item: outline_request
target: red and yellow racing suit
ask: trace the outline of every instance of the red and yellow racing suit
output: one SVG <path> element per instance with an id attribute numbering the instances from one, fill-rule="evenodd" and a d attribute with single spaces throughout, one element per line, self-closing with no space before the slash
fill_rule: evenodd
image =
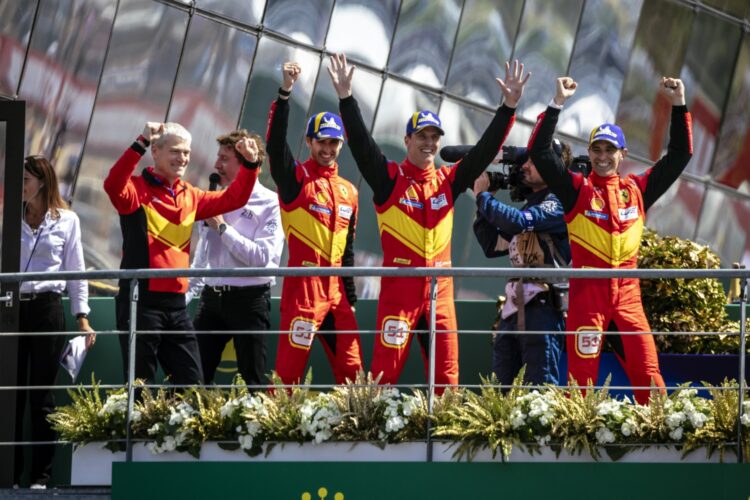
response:
<path id="1" fill-rule="evenodd" d="M 289 105 L 287 100 L 277 99 L 272 105 L 268 122 L 267 147 L 272 176 L 278 187 L 282 222 L 289 252 L 288 267 L 336 267 L 353 265 L 353 243 L 358 204 L 358 192 L 352 184 L 338 175 L 338 165 L 322 166 L 311 158 L 303 163 L 296 162 L 286 142 Z M 314 338 L 320 339 L 333 370 L 336 383 L 343 384 L 347 379 L 354 380 L 357 372 L 362 369 L 361 349 L 357 323 L 352 308 L 357 299 L 352 278 L 330 277 L 285 277 L 282 290 L 280 329 L 290 333 L 279 336 L 275 371 L 285 384 L 299 383 L 307 363 Z M 348 331 L 353 333 L 315 334 L 324 322 L 334 330 Z"/>
<path id="2" fill-rule="evenodd" d="M 541 115 L 530 141 L 531 157 L 544 180 L 562 202 L 570 240 L 573 268 L 636 269 L 646 212 L 680 175 L 692 155 L 691 117 L 685 106 L 673 106 L 668 151 L 655 165 L 639 175 L 601 177 L 593 172 L 588 177 L 568 171 L 550 146 L 559 113 L 558 109 L 551 107 Z M 566 337 L 570 377 L 582 385 L 596 383 L 604 331 L 635 332 L 648 332 L 641 335 L 625 334 L 608 339 L 634 387 L 665 386 L 660 372 L 655 343 L 642 306 L 639 280 L 635 278 L 615 278 L 611 279 L 571 279 L 567 331 L 577 333 Z M 648 403 L 650 390 L 642 389 L 633 391 L 637 401 L 642 404 Z"/>
<path id="3" fill-rule="evenodd" d="M 399 164 L 387 160 L 367 130 L 355 99 L 348 97 L 340 101 L 340 109 L 352 153 L 365 180 L 372 187 L 383 253 L 383 265 L 387 267 L 450 267 L 454 205 L 458 196 L 468 188 L 497 154 L 515 119 L 513 108 L 501 106 L 477 145 L 458 163 L 446 167 L 421 169 L 406 161 Z M 414 330 L 427 330 L 430 313 L 430 278 L 395 278 L 383 277 L 377 311 L 377 329 L 382 332 L 376 337 L 371 371 L 374 376 L 383 373 L 379 383 L 397 383 L 407 357 Z M 435 382 L 440 393 L 442 386 L 459 384 L 457 325 L 453 293 L 453 280 L 449 276 L 437 279 L 435 355 Z M 428 335 L 419 335 L 426 372 L 428 372 Z"/>

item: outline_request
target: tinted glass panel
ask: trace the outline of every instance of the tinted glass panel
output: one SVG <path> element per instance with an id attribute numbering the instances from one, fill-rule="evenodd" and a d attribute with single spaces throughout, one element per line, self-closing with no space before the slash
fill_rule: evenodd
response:
<path id="1" fill-rule="evenodd" d="M 649 209 L 647 216 L 647 226 L 655 230 L 662 235 L 674 235 L 683 238 L 694 239 L 705 191 L 705 186 L 681 178 Z M 639 171 L 645 170 L 646 166 L 639 166 Z"/>
<path id="2" fill-rule="evenodd" d="M 193 136 L 191 160 L 186 179 L 206 188 L 205 180 L 213 168 L 217 145 L 215 139 L 220 134 L 233 130 L 239 121 L 241 106 L 256 44 L 256 38 L 249 34 L 195 15 L 191 21 L 169 112 L 169 121 L 179 122 L 189 130 Z"/>
<path id="3" fill-rule="evenodd" d="M 703 0 L 704 3 L 727 13 L 740 17 L 746 17 L 750 12 L 750 6 L 746 0 Z"/>
<path id="4" fill-rule="evenodd" d="M 384 0 L 376 2 L 368 0 L 338 0 L 335 4 L 326 42 L 327 49 L 333 52 L 343 52 L 354 60 L 362 61 L 367 64 L 379 68 L 384 68 L 388 60 L 391 40 L 399 9 L 399 0 Z"/>
<path id="5" fill-rule="evenodd" d="M 37 7 L 37 0 L 28 0 L 26 1 L 5 1 L 0 4 L 0 95 L 14 96 L 17 91 L 35 12 Z"/>
<path id="6" fill-rule="evenodd" d="M 309 0 L 302 2 L 295 0 L 269 0 L 264 20 L 264 27 L 284 34 L 300 42 L 318 47 L 322 46 L 326 33 L 333 4 L 333 0 Z"/>
<path id="7" fill-rule="evenodd" d="M 714 163 L 713 177 L 716 181 L 750 194 L 750 128 L 750 118 L 747 111 L 750 107 L 750 38 L 744 37 L 734 73 L 734 76 L 723 121 L 719 143 Z"/>
<path id="8" fill-rule="evenodd" d="M 389 68 L 394 72 L 423 85 L 440 87 L 445 80 L 460 13 L 460 2 L 456 0 L 403 0 L 397 30 L 394 38 L 393 49 L 389 62 Z"/>
<path id="9" fill-rule="evenodd" d="M 468 0 L 464 7 L 447 85 L 449 91 L 476 102 L 493 106 L 501 101 L 501 92 L 495 80 L 497 76 L 504 77 L 504 62 L 510 59 L 523 5 L 523 0 L 498 2 L 491 0 Z"/>
<path id="10" fill-rule="evenodd" d="M 735 262 L 740 262 L 746 254 L 750 232 L 750 205 L 746 199 L 740 199 L 719 189 L 709 189 L 706 198 L 697 235 L 697 241 L 708 245 L 720 255 L 723 267 L 729 267 Z"/>
<path id="11" fill-rule="evenodd" d="M 83 241 L 92 253 L 87 256 L 87 265 L 106 268 L 118 267 L 121 253 L 121 234 L 117 215 L 102 187 L 102 181 L 113 164 L 139 134 L 147 121 L 163 121 L 166 116 L 188 19 L 187 12 L 146 0 L 132 0 L 121 3 L 115 20 L 109 52 L 106 60 L 75 191 L 75 208 L 81 219 L 82 226 L 88 228 L 83 233 Z M 140 165 L 145 166 L 151 162 L 151 154 L 146 154 Z"/>
<path id="12" fill-rule="evenodd" d="M 19 96 L 27 102 L 27 118 L 26 133 L 30 154 L 42 154 L 51 159 L 59 177 L 62 196 L 67 197 L 71 191 L 82 151 L 83 143 L 90 120 L 112 25 L 116 4 L 115 0 L 88 0 L 75 2 L 42 2 L 39 9 Z"/>
<path id="13" fill-rule="evenodd" d="M 294 87 L 290 100 L 290 111 L 287 141 L 293 151 L 305 159 L 307 152 L 300 149 L 303 141 L 304 131 L 311 98 L 320 65 L 320 55 L 277 42 L 266 37 L 260 39 L 247 93 L 241 123 L 242 127 L 259 133 L 265 137 L 267 119 L 271 103 L 278 97 L 278 89 L 282 81 L 281 67 L 285 61 L 297 61 L 302 67 L 302 72 Z M 275 186 L 269 172 L 265 168 L 260 177 L 265 186 Z"/>
<path id="14" fill-rule="evenodd" d="M 620 103 L 617 113 L 617 122 L 625 131 L 629 152 L 655 160 L 661 156 L 668 127 L 671 108 L 671 104 L 657 93 L 658 85 L 662 75 L 670 76 L 679 74 L 690 34 L 693 18 L 693 14 L 689 8 L 664 0 L 651 0 L 643 3 L 634 48 L 630 56 L 630 61 Z"/>
<path id="15" fill-rule="evenodd" d="M 686 56 L 686 63 L 682 70 L 683 81 L 688 82 L 687 99 L 693 120 L 694 155 L 686 170 L 701 176 L 709 172 L 718 137 L 722 110 L 731 85 L 732 72 L 737 54 L 741 31 L 739 27 L 709 14 L 699 13 L 695 20 Z"/>
<path id="16" fill-rule="evenodd" d="M 556 78 L 566 73 L 583 0 L 564 0 L 553 2 L 538 0 L 527 0 L 525 4 L 519 32 L 513 57 L 520 60 L 533 75 L 524 93 L 520 112 L 523 117 L 534 121 L 539 113 L 545 109 L 554 91 L 554 83 Z"/>
<path id="17" fill-rule="evenodd" d="M 560 116 L 558 130 L 585 139 L 593 128 L 602 123 L 614 120 L 625 76 L 630 50 L 632 46 L 639 14 L 643 0 L 588 0 L 585 5 L 571 62 L 569 74 L 579 84 L 574 96 L 568 100 Z"/>
<path id="18" fill-rule="evenodd" d="M 208 10 L 239 22 L 253 26 L 260 24 L 265 6 L 265 0 L 195 0 L 197 7 Z M 182 0 L 186 3 L 192 3 L 188 0 Z"/>

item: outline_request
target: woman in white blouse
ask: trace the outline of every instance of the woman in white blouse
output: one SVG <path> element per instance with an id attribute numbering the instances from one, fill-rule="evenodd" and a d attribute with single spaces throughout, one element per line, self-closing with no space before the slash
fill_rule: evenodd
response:
<path id="1" fill-rule="evenodd" d="M 50 280 L 22 282 L 20 289 L 20 332 L 61 332 L 66 330 L 62 305 L 62 292 L 67 288 L 70 299 L 71 313 L 77 317 L 78 331 L 87 332 L 86 347 L 90 348 L 95 342 L 95 334 L 88 321 L 88 283 L 84 280 L 55 280 L 53 274 L 59 271 L 85 271 L 81 242 L 80 223 L 76 214 L 70 210 L 60 194 L 56 174 L 50 162 L 44 156 L 30 156 L 25 159 L 23 177 L 23 218 L 21 240 L 21 272 L 50 272 Z M 59 364 L 59 359 L 66 340 L 63 335 L 33 335 L 19 337 L 18 385 L 43 386 L 54 386 Z M 45 417 L 55 409 L 53 391 L 45 389 L 18 391 L 16 410 L 16 441 L 22 441 L 23 414 L 27 395 L 30 399 L 31 441 L 55 441 L 56 436 Z M 54 449 L 54 445 L 32 445 L 31 450 L 32 459 L 31 476 L 32 488 L 44 488 L 50 477 Z M 19 483 L 23 461 L 23 447 L 17 445 L 14 476 L 15 484 Z"/>

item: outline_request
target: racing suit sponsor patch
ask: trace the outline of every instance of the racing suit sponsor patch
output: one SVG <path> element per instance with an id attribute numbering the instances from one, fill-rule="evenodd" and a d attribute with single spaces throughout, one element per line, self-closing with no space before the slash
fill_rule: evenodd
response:
<path id="1" fill-rule="evenodd" d="M 291 332 L 289 336 L 290 341 L 293 346 L 305 349 L 309 349 L 311 347 L 314 336 L 315 324 L 307 319 L 301 318 L 295 318 L 291 324 Z"/>
<path id="2" fill-rule="evenodd" d="M 351 206 L 345 205 L 340 205 L 338 208 L 338 215 L 341 217 L 346 219 L 350 219 L 353 213 L 353 209 Z"/>
<path id="3" fill-rule="evenodd" d="M 386 347 L 402 348 L 405 345 L 409 337 L 409 323 L 403 319 L 396 317 L 391 317 L 384 319 L 382 340 Z"/>
<path id="4" fill-rule="evenodd" d="M 577 332 L 576 337 L 576 351 L 580 357 L 594 357 L 598 355 L 601 346 L 602 332 L 598 330 L 588 330 L 584 327 Z M 577 382 L 585 384 L 587 381 L 579 381 Z"/>
<path id="5" fill-rule="evenodd" d="M 333 214 L 330 208 L 315 204 L 310 204 L 309 209 L 310 207 L 310 210 L 329 215 Z"/>
<path id="6" fill-rule="evenodd" d="M 634 206 L 619 209 L 619 217 L 621 221 L 635 220 L 639 217 L 638 206 L 634 204 Z"/>
<path id="7" fill-rule="evenodd" d="M 444 192 L 438 196 L 430 198 L 431 206 L 432 210 L 437 210 L 448 205 L 447 197 Z"/>
<path id="8" fill-rule="evenodd" d="M 424 206 L 423 203 L 405 198 L 400 198 L 398 203 L 405 205 L 415 208 L 419 209 L 423 209 Z"/>
<path id="9" fill-rule="evenodd" d="M 587 211 L 584 211 L 584 215 L 588 217 L 595 218 L 603 220 L 608 220 L 609 216 L 608 214 L 602 212 L 598 212 L 589 210 L 585 210 Z"/>

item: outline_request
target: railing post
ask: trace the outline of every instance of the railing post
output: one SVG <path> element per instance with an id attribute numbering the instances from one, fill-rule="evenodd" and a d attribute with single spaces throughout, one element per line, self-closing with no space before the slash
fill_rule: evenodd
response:
<path id="1" fill-rule="evenodd" d="M 437 295 L 438 289 L 437 276 L 430 276 L 430 277 L 430 308 L 429 333 L 428 382 L 428 415 L 432 418 L 435 393 L 435 348 Z M 431 422 L 428 418 L 427 425 L 427 462 L 432 462 L 433 458 L 433 445 L 431 437 Z"/>
<path id="2" fill-rule="evenodd" d="M 136 334 L 137 303 L 138 301 L 138 278 L 131 279 L 130 290 L 129 330 L 128 333 L 128 376 L 127 387 L 128 399 L 126 419 L 126 462 L 132 462 L 132 437 L 131 420 L 134 404 L 134 385 Z"/>
<path id="3" fill-rule="evenodd" d="M 748 283 L 747 279 L 743 279 L 740 296 L 740 331 L 739 354 L 739 395 L 738 399 L 739 405 L 737 427 L 737 452 L 738 462 L 744 462 L 743 453 L 742 440 L 743 436 L 741 419 L 743 410 L 745 389 L 746 385 L 745 381 L 746 361 L 746 330 L 745 326 L 747 317 L 746 316 L 747 297 L 748 289 L 747 290 Z"/>

